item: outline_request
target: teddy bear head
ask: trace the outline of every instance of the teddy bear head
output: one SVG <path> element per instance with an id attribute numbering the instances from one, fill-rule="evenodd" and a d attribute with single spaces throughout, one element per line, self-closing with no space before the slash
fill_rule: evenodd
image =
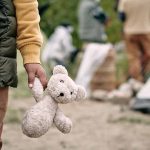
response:
<path id="1" fill-rule="evenodd" d="M 79 85 L 76 85 L 74 81 L 68 76 L 68 73 L 64 66 L 58 65 L 55 68 L 54 66 L 53 74 L 48 83 L 47 87 L 47 91 L 56 102 L 65 104 L 73 101 L 78 101 L 84 98 L 86 93 L 83 87 Z"/>

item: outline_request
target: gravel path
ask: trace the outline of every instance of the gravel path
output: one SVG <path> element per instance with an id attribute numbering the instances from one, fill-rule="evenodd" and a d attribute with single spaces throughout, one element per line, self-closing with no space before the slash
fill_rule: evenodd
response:
<path id="1" fill-rule="evenodd" d="M 139 113 L 132 112 L 127 109 L 126 108 L 123 112 L 120 108 L 120 106 L 107 103 L 98 102 L 98 101 L 87 100 L 81 103 L 76 103 L 64 105 L 63 104 L 62 108 L 65 114 L 69 116 L 73 122 L 73 126 L 72 130 L 70 134 L 65 135 L 61 133 L 54 127 L 51 128 L 46 135 L 38 139 L 33 139 L 29 138 L 22 134 L 21 128 L 20 126 L 20 122 L 16 123 L 11 123 L 9 120 L 9 113 L 7 114 L 6 123 L 4 127 L 4 132 L 3 136 L 4 144 L 3 150 L 150 150 L 150 121 L 150 116 L 143 115 Z M 13 110 L 22 112 L 31 106 L 33 102 L 33 99 L 26 99 L 22 100 L 11 100 L 9 104 L 9 109 L 13 109 Z M 24 115 L 21 113 L 21 117 Z"/>

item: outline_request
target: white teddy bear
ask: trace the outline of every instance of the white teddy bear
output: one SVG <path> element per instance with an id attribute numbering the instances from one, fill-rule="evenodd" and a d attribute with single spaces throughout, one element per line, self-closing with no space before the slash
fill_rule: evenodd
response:
<path id="1" fill-rule="evenodd" d="M 58 103 L 66 104 L 67 103 L 84 99 L 86 93 L 84 88 L 78 85 L 76 85 L 74 81 L 68 76 L 68 72 L 67 71 L 63 66 L 59 65 L 58 64 L 55 68 L 54 66 L 53 74 L 49 81 L 46 89 L 44 93 L 44 91 L 42 86 L 38 78 L 36 78 L 33 86 L 32 91 L 34 97 L 37 102 L 37 103 L 28 110 L 25 115 L 22 122 L 22 129 L 24 134 L 28 136 L 33 138 L 37 138 L 45 134 L 49 129 L 52 125 L 54 123 L 59 130 L 64 133 L 69 133 L 71 129 L 72 125 L 72 123 L 70 119 L 63 114 L 58 105 Z"/>

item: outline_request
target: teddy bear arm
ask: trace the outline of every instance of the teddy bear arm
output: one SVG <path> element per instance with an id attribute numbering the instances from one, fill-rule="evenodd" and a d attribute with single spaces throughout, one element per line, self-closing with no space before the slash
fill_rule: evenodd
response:
<path id="1" fill-rule="evenodd" d="M 35 79 L 31 92 L 32 90 L 32 94 L 36 101 L 38 102 L 42 100 L 44 94 L 44 90 L 42 85 L 39 79 L 37 78 L 35 78 Z"/>
<path id="2" fill-rule="evenodd" d="M 54 119 L 54 123 L 58 129 L 59 130 L 63 133 L 69 133 L 71 130 L 72 125 L 72 121 L 67 117 L 66 117 L 60 109 L 61 108 L 58 108 L 55 115 Z"/>

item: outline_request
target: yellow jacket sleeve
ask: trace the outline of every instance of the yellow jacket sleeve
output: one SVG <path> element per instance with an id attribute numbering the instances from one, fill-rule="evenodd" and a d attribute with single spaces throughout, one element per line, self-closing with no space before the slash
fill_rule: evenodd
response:
<path id="1" fill-rule="evenodd" d="M 16 11 L 17 27 L 17 47 L 20 51 L 23 58 L 23 60 L 24 64 L 29 63 L 40 63 L 40 50 L 42 43 L 42 36 L 40 30 L 39 24 L 40 18 L 38 10 L 38 4 L 37 0 L 13 0 Z"/>

